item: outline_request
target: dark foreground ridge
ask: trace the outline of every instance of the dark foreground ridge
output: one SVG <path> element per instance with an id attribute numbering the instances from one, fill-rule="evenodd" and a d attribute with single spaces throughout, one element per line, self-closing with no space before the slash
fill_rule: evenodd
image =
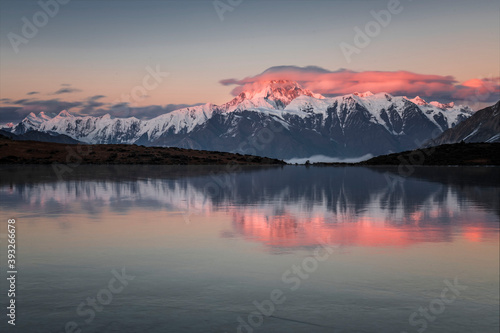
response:
<path id="1" fill-rule="evenodd" d="M 357 165 L 400 165 L 409 164 L 417 166 L 420 165 L 426 166 L 451 165 L 500 165 L 500 143 L 459 143 L 455 144 L 447 144 L 434 147 L 426 148 L 379 156 L 373 158 L 356 164 Z"/>
<path id="2" fill-rule="evenodd" d="M 132 165 L 137 164 L 160 165 L 222 165 L 229 164 L 252 165 L 285 165 L 285 161 L 263 157 L 222 152 L 204 151 L 178 148 L 148 147 L 133 145 L 116 144 L 108 145 L 84 145 L 53 143 L 32 141 L 14 141 L 0 134 L 0 164 L 50 164 L 54 163 L 67 164 L 127 164 Z"/>
<path id="3" fill-rule="evenodd" d="M 398 165 L 402 164 L 425 165 L 500 165 L 500 143 L 459 143 L 455 144 L 447 144 L 428 148 L 420 149 L 387 155 L 378 156 L 366 161 L 359 163 L 359 165 Z"/>
<path id="4" fill-rule="evenodd" d="M 87 145 L 67 144 L 32 141 L 15 141 L 0 134 L 0 164 L 50 164 L 54 163 L 69 164 L 105 164 L 150 165 L 224 165 L 228 164 L 251 165 L 285 165 L 284 161 L 271 158 L 222 152 L 207 151 L 177 148 L 149 147 L 119 144 Z M 358 163 L 314 163 L 315 166 L 355 166 L 412 165 L 433 166 L 444 165 L 500 165 L 500 143 L 455 143 L 380 156 Z"/>
<path id="5" fill-rule="evenodd" d="M 447 144 L 434 147 L 425 148 L 379 156 L 370 159 L 366 161 L 355 163 L 314 163 L 315 166 L 395 166 L 401 165 L 428 166 L 454 166 L 458 165 L 463 166 L 500 165 L 500 143 L 459 143 L 455 144 Z"/>

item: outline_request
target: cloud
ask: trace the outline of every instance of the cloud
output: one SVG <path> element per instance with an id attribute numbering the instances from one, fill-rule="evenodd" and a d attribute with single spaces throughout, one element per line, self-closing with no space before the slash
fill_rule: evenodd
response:
<path id="1" fill-rule="evenodd" d="M 468 80 L 456 86 L 457 90 L 453 93 L 453 97 L 457 99 L 468 100 L 475 102 L 491 102 L 498 101 L 500 93 L 500 77 L 489 77 L 491 78 L 475 79 Z"/>
<path id="2" fill-rule="evenodd" d="M 19 120 L 23 118 L 29 114 L 29 112 L 27 113 L 20 112 L 18 111 L 22 108 L 18 107 L 0 107 L 0 124 L 10 123 L 9 122 L 17 123 L 20 121 Z"/>
<path id="3" fill-rule="evenodd" d="M 14 104 L 19 105 L 26 109 L 30 109 L 30 112 L 43 111 L 47 113 L 59 113 L 60 111 L 69 109 L 83 105 L 79 101 L 73 102 L 62 101 L 59 99 L 51 99 L 49 100 L 20 100 L 15 102 Z"/>
<path id="4" fill-rule="evenodd" d="M 236 79 L 223 79 L 225 80 L 220 80 L 219 83 L 225 86 L 232 85 L 238 85 L 240 84 L 238 80 Z"/>
<path id="5" fill-rule="evenodd" d="M 12 104 L 20 104 L 22 105 L 29 102 L 31 100 L 29 99 L 20 99 L 22 100 L 13 101 Z"/>
<path id="6" fill-rule="evenodd" d="M 424 98 L 446 102 L 460 100 L 468 100 L 479 99 L 484 102 L 494 102 L 500 98 L 500 87 L 498 78 L 480 79 L 475 79 L 460 83 L 452 76 L 413 73 L 408 71 L 366 71 L 360 72 L 344 69 L 333 71 L 314 66 L 303 67 L 293 66 L 277 66 L 270 68 L 259 74 L 241 79 L 226 79 L 219 81 L 223 85 L 237 85 L 232 91 L 232 95 L 237 95 L 247 89 L 251 89 L 251 85 L 259 81 L 280 80 L 291 80 L 296 81 L 304 87 L 314 92 L 327 96 L 336 96 L 359 92 L 372 91 L 373 93 L 384 92 L 392 94 L 413 97 L 418 95 Z"/>
<path id="7" fill-rule="evenodd" d="M 30 91 L 32 92 L 28 92 L 27 95 L 32 95 L 39 94 L 39 92 L 35 91 Z"/>
<path id="8" fill-rule="evenodd" d="M 160 115 L 174 111 L 183 108 L 201 105 L 201 103 L 195 104 L 183 104 L 153 105 L 142 107 L 132 107 L 127 103 L 113 104 L 100 101 L 107 96 L 101 95 L 87 97 L 87 98 L 81 101 L 70 102 L 58 99 L 41 100 L 33 99 L 23 99 L 15 101 L 11 99 L 7 98 L 0 99 L 0 103 L 4 105 L 0 107 L 0 124 L 8 122 L 18 123 L 30 113 L 33 112 L 37 114 L 42 111 L 48 115 L 54 116 L 63 110 L 69 110 L 73 115 L 88 116 L 101 116 L 107 114 L 120 118 L 133 117 L 144 120 L 151 119 Z"/>
<path id="9" fill-rule="evenodd" d="M 56 114 L 64 110 L 68 110 L 82 105 L 82 103 L 77 101 L 73 102 L 61 101 L 57 99 L 52 100 L 36 101 L 32 101 L 24 105 L 24 109 L 28 111 L 37 113 L 42 111 L 46 113 L 52 114 Z"/>
<path id="10" fill-rule="evenodd" d="M 15 101 L 5 98 L 0 101 L 5 105 L 10 105 L 0 107 L 0 123 L 9 122 L 18 122 L 25 118 L 29 113 L 33 112 L 36 114 L 43 111 L 47 114 L 56 114 L 62 111 L 81 106 L 82 102 L 72 102 L 62 101 L 58 99 L 43 100 L 25 99 Z"/>
<path id="11" fill-rule="evenodd" d="M 105 103 L 97 101 L 107 96 L 101 95 L 96 95 L 94 96 L 88 97 L 83 103 L 82 101 L 82 106 L 79 112 L 79 114 L 86 115 L 90 115 L 96 111 L 94 110 L 99 110 L 99 108 L 108 105 Z"/>
<path id="12" fill-rule="evenodd" d="M 64 88 L 62 88 L 53 93 L 53 95 L 65 94 L 68 93 L 81 92 L 81 90 L 79 89 L 68 87 Z"/>
<path id="13" fill-rule="evenodd" d="M 92 100 L 93 101 L 107 97 L 104 95 L 94 95 L 96 96 L 89 97 L 88 100 Z"/>

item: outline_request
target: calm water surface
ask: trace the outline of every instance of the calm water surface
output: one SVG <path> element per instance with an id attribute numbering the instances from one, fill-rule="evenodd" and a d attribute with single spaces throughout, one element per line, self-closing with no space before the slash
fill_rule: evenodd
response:
<path id="1" fill-rule="evenodd" d="M 119 166 L 111 167 L 80 166 L 60 181 L 50 166 L 1 167 L 0 202 L 2 219 L 1 258 L 2 276 L 6 276 L 6 221 L 13 217 L 17 219 L 18 264 L 16 332 L 409 332 L 499 332 L 499 268 L 500 168 L 418 168 L 408 178 L 398 178 L 396 169 L 295 167 L 259 168 Z M 5 309 L 7 282 L 2 278 L 1 307 Z M 2 310 L 1 332 L 7 327 L 6 311 Z"/>

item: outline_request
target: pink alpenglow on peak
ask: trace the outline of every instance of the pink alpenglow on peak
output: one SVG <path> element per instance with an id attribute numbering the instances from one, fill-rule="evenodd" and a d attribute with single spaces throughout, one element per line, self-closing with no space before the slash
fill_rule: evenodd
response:
<path id="1" fill-rule="evenodd" d="M 369 97 L 374 95 L 371 91 L 367 91 L 363 93 L 356 92 L 352 95 L 358 96 L 362 98 Z"/>
<path id="2" fill-rule="evenodd" d="M 449 109 L 454 107 L 456 103 L 452 102 L 446 104 L 435 101 L 433 101 L 429 103 L 431 105 L 441 109 Z"/>
<path id="3" fill-rule="evenodd" d="M 32 119 L 37 118 L 36 114 L 33 112 L 32 112 L 26 117 L 29 119 L 34 118 Z"/>
<path id="4" fill-rule="evenodd" d="M 53 119 L 49 116 L 47 116 L 43 111 L 39 113 L 38 116 L 40 118 L 46 120 L 48 120 Z"/>
<path id="5" fill-rule="evenodd" d="M 428 103 L 423 99 L 419 96 L 417 96 L 413 99 L 408 99 L 412 102 L 417 105 L 428 105 Z"/>
<path id="6" fill-rule="evenodd" d="M 22 121 L 28 122 L 32 124 L 36 124 L 38 125 L 44 122 L 52 119 L 52 118 L 48 116 L 43 112 L 41 112 L 37 115 L 33 112 L 32 112 Z"/>
<path id="7" fill-rule="evenodd" d="M 222 107 L 229 111 L 234 111 L 238 106 L 251 107 L 269 107 L 277 109 L 283 109 L 299 96 L 307 96 L 319 99 L 326 99 L 321 94 L 317 94 L 307 89 L 304 89 L 301 85 L 294 81 L 286 80 L 272 80 L 270 81 L 259 81 L 242 86 L 240 94 Z"/>
<path id="8" fill-rule="evenodd" d="M 244 86 L 245 90 L 243 92 L 248 100 L 257 97 L 262 97 L 268 99 L 277 99 L 285 97 L 292 100 L 297 97 L 303 95 L 318 98 L 324 98 L 321 94 L 316 94 L 309 90 L 302 87 L 301 85 L 294 81 L 288 80 L 274 80 L 270 81 L 259 81 L 249 85 Z"/>
<path id="9" fill-rule="evenodd" d="M 69 111 L 64 110 L 60 112 L 57 116 L 58 117 L 75 117 L 68 112 Z"/>
<path id="10" fill-rule="evenodd" d="M 294 148 L 297 142 L 302 142 L 304 158 L 321 151 L 325 156 L 335 148 L 338 156 L 351 156 L 354 148 L 357 154 L 380 154 L 402 148 L 413 149 L 415 145 L 399 143 L 399 138 L 411 137 L 410 143 L 416 137 L 410 132 L 405 132 L 407 128 L 423 128 L 428 133 L 435 129 L 442 131 L 451 128 L 472 115 L 473 111 L 467 107 L 444 104 L 431 105 L 417 97 L 411 102 L 408 98 L 381 92 L 373 95 L 370 91 L 326 98 L 316 94 L 293 81 L 284 80 L 256 81 L 250 84 L 231 101 L 222 105 L 207 104 L 175 110 L 148 120 L 140 120 L 136 118 L 116 118 L 109 115 L 97 116 L 72 115 L 66 111 L 49 120 L 44 120 L 45 114 L 32 114 L 10 129 L 12 133 L 21 135 L 31 130 L 62 134 L 82 142 L 96 144 L 132 144 L 166 146 L 176 146 L 181 142 L 183 148 L 243 152 L 241 147 L 249 135 L 257 138 L 261 130 L 270 126 L 282 126 L 285 130 L 281 132 L 280 143 L 284 148 L 268 145 L 269 149 L 260 153 L 275 157 L 289 159 L 297 156 Z M 382 137 L 382 141 L 374 141 L 367 145 L 362 138 L 355 142 L 360 128 L 373 137 Z M 241 132 L 242 128 L 250 128 L 251 134 Z M 213 132 L 212 128 L 218 128 L 218 133 Z"/>

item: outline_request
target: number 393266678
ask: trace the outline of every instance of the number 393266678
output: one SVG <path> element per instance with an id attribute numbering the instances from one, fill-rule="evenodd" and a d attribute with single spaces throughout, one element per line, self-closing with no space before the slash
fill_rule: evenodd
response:
<path id="1" fill-rule="evenodd" d="M 15 270 L 16 268 L 16 257 L 15 259 L 16 251 L 16 246 L 15 219 L 9 219 L 8 222 L 8 251 L 7 255 L 8 259 L 8 262 L 7 262 L 9 270 Z"/>

